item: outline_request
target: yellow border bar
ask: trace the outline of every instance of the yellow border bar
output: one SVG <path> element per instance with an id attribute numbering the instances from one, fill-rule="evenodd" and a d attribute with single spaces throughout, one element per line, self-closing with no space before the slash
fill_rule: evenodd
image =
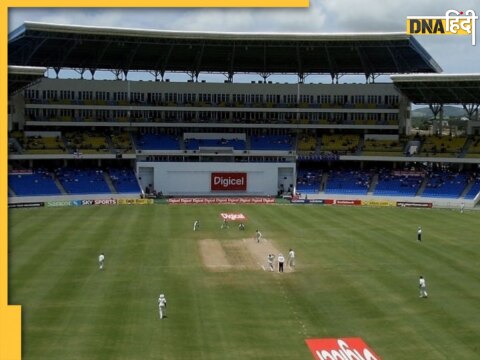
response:
<path id="1" fill-rule="evenodd" d="M 8 85 L 8 61 L 7 57 L 8 41 L 8 8 L 2 4 L 0 13 L 1 35 L 0 78 L 1 89 L 0 92 L 0 108 L 2 109 L 0 139 L 0 173 L 0 198 L 1 202 L 0 211 L 1 220 L 0 231 L 0 360 L 17 360 L 21 359 L 21 306 L 8 306 L 8 243 L 7 239 L 8 233 L 8 206 L 7 202 L 8 190 L 7 176 L 8 170 L 8 147 L 7 143 L 8 139 L 8 113 L 7 109 Z"/>
<path id="2" fill-rule="evenodd" d="M 309 0 L 177 0 L 173 1 L 161 0 L 139 0 L 135 2 L 124 0 L 120 0 L 116 2 L 110 1 L 83 0 L 80 7 L 90 7 L 94 8 L 103 7 L 143 7 L 176 8 L 240 8 L 244 7 L 253 8 L 304 8 L 309 7 Z M 41 2 L 42 7 L 61 7 L 59 8 L 79 7 L 78 2 L 73 2 L 69 3 L 61 0 L 47 0 Z M 7 7 L 36 7 L 34 1 L 30 0 L 6 0 Z"/>

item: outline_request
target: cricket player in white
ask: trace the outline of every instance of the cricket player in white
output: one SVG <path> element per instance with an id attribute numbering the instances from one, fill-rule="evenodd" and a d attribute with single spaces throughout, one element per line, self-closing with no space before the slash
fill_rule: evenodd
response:
<path id="1" fill-rule="evenodd" d="M 417 240 L 421 242 L 422 240 L 422 230 L 421 226 L 419 226 L 417 232 Z"/>
<path id="2" fill-rule="evenodd" d="M 274 264 L 275 255 L 273 254 L 269 254 L 267 258 L 267 262 L 271 272 L 275 271 L 274 270 L 274 266 L 273 262 Z"/>
<path id="3" fill-rule="evenodd" d="M 426 289 L 426 282 L 422 275 L 421 277 L 420 275 L 419 280 L 420 298 L 427 298 L 428 296 Z"/>
<path id="4" fill-rule="evenodd" d="M 465 205 L 463 201 L 460 206 L 460 212 L 463 213 L 464 213 L 464 211 Z"/>
<path id="5" fill-rule="evenodd" d="M 195 231 L 199 230 L 199 220 L 195 220 L 193 226 L 193 231 Z"/>
<path id="6" fill-rule="evenodd" d="M 262 236 L 261 232 L 257 229 L 255 235 L 255 236 L 257 243 L 259 243 L 262 237 Z"/>
<path id="7" fill-rule="evenodd" d="M 293 249 L 290 249 L 288 254 L 287 261 L 288 264 L 291 269 L 295 268 L 295 253 Z"/>
<path id="8" fill-rule="evenodd" d="M 98 258 L 99 264 L 99 269 L 102 270 L 104 269 L 104 265 L 105 259 L 104 253 L 101 253 Z"/>
<path id="9" fill-rule="evenodd" d="M 158 299 L 159 311 L 159 315 L 160 319 L 162 319 L 167 316 L 166 315 L 167 301 L 164 294 L 160 294 Z"/>

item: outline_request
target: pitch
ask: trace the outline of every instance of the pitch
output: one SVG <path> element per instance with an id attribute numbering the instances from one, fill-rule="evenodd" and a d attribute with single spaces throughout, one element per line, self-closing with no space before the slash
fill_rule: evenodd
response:
<path id="1" fill-rule="evenodd" d="M 27 209 L 11 210 L 9 214 L 9 303 L 23 305 L 23 359 L 269 359 L 274 358 L 313 359 L 304 341 L 308 338 L 343 337 L 362 337 L 382 359 L 479 359 L 480 303 L 480 213 L 439 210 L 272 205 L 218 206 L 182 206 L 153 205 L 135 206 Z M 297 264 L 295 271 L 283 273 L 265 271 L 255 266 L 254 233 L 258 227 L 273 248 L 287 256 L 289 248 L 295 248 Z M 202 243 L 207 240 L 222 248 L 229 268 L 214 272 L 207 266 Z M 243 212 L 249 219 L 243 232 L 236 228 L 220 229 L 222 211 Z M 168 318 L 159 321 L 157 299 L 162 291 L 168 298 Z M 418 275 L 427 279 L 429 299 L 418 299 Z M 105 270 L 98 270 L 98 254 L 105 252 Z M 418 225 L 423 229 L 422 243 L 416 241 Z M 200 230 L 192 232 L 192 222 L 200 219 Z M 253 244 L 239 246 L 242 239 Z"/>

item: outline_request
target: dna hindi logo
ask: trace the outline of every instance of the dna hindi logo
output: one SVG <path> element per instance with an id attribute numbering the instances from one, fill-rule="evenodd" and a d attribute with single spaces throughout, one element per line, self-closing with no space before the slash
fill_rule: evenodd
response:
<path id="1" fill-rule="evenodd" d="M 406 29 L 407 34 L 424 35 L 456 35 L 471 36 L 471 42 L 472 46 L 476 46 L 476 21 L 479 19 L 474 10 L 460 11 L 451 9 L 445 12 L 445 16 L 407 16 Z"/>

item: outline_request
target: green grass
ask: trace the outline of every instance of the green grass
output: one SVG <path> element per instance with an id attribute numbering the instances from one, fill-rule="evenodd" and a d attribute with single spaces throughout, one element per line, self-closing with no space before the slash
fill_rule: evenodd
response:
<path id="1" fill-rule="evenodd" d="M 480 359 L 480 226 L 480 213 L 439 210 L 272 205 L 268 206 L 179 206 L 136 206 L 27 209 L 12 209 L 9 214 L 10 304 L 23 304 L 23 359 L 197 359 L 313 359 L 303 340 L 309 338 L 361 336 L 382 359 Z M 253 235 L 256 227 L 286 253 L 291 246 L 297 251 L 297 272 L 281 274 L 265 272 L 261 270 L 214 272 L 204 269 L 198 249 L 198 240 L 205 238 L 227 241 Z M 244 213 L 249 219 L 246 232 L 241 234 L 235 227 L 221 231 L 219 213 L 224 210 Z M 159 321 L 156 302 L 159 292 L 164 292 L 168 300 L 168 319 Z M 430 297 L 426 299 L 418 299 L 418 275 L 425 275 Z M 98 271 L 97 257 L 102 250 L 106 255 L 106 271 Z M 423 226 L 423 243 L 416 242 L 417 225 Z M 193 233 L 192 224 L 197 217 L 201 222 L 201 230 Z"/>

